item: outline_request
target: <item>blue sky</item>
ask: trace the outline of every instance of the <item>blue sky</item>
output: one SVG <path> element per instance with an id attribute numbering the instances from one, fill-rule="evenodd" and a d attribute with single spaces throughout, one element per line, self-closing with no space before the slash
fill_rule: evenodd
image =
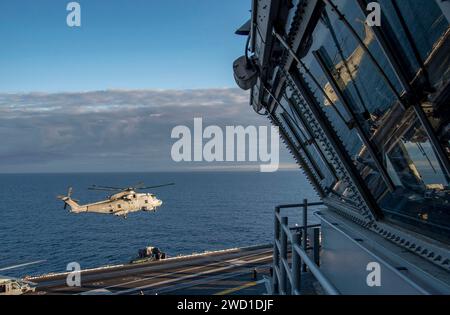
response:
<path id="1" fill-rule="evenodd" d="M 234 35 L 235 30 L 250 18 L 251 0 L 80 0 L 82 28 L 69 28 L 66 23 L 68 0 L 12 0 L 0 2 L 0 138 L 3 144 L 0 148 L 0 172 L 69 172 L 150 171 L 236 168 L 236 162 L 217 165 L 197 163 L 180 164 L 173 161 L 170 155 L 172 145 L 171 130 L 178 125 L 192 126 L 194 117 L 202 117 L 205 125 L 232 125 L 255 126 L 268 125 L 267 119 L 254 113 L 249 104 L 249 93 L 236 88 L 233 77 L 232 62 L 244 53 L 245 37 Z M 282 159 L 282 163 L 292 163 L 290 159 Z"/>
<path id="2" fill-rule="evenodd" d="M 0 37 L 2 41 L 0 52 L 0 93 L 39 91 L 43 92 L 86 91 L 112 89 L 181 89 L 224 87 L 235 87 L 231 67 L 233 59 L 243 54 L 245 38 L 234 35 L 234 31 L 250 17 L 251 0 L 80 0 L 82 15 L 82 28 L 69 28 L 66 23 L 68 0 L 16 0 L 0 2 Z"/>

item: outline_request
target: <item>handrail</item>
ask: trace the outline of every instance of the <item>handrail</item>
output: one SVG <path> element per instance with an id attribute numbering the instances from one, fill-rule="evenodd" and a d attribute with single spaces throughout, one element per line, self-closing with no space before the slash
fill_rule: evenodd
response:
<path id="1" fill-rule="evenodd" d="M 290 204 L 280 205 L 275 208 L 277 208 L 281 209 L 296 208 L 304 207 L 304 203 L 300 204 Z M 322 202 L 314 202 L 312 203 L 307 203 L 307 206 L 317 206 L 324 205 L 324 203 Z"/>
<path id="2" fill-rule="evenodd" d="M 282 205 L 275 207 L 275 223 L 274 227 L 275 231 L 274 243 L 272 285 L 273 294 L 289 294 L 288 286 L 290 283 L 290 294 L 297 295 L 301 293 L 300 291 L 302 270 L 306 272 L 307 268 L 316 279 L 320 283 L 326 294 L 333 295 L 338 295 L 339 291 L 334 286 L 325 276 L 321 271 L 319 267 L 320 225 L 308 225 L 307 218 L 307 213 L 308 207 L 324 205 L 322 202 L 318 202 L 310 203 L 305 199 L 303 204 L 292 204 Z M 288 224 L 288 218 L 281 216 L 280 210 L 291 208 L 303 208 L 303 225 L 291 229 Z M 312 248 L 307 246 L 307 241 L 308 229 L 313 229 L 313 258 L 309 257 L 307 250 Z M 288 254 L 288 243 L 291 243 L 292 251 L 291 260 L 291 264 L 289 263 Z"/>
<path id="3" fill-rule="evenodd" d="M 320 270 L 318 267 L 301 247 L 297 245 L 294 245 L 293 248 L 300 256 L 308 267 L 311 272 L 323 288 L 328 295 L 338 295 L 340 294 L 338 290 L 324 275 Z"/>

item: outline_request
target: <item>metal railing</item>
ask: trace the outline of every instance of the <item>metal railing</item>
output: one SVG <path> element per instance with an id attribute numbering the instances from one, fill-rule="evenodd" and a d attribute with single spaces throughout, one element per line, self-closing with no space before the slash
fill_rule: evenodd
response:
<path id="1" fill-rule="evenodd" d="M 302 272 L 309 271 L 316 279 L 320 283 L 326 294 L 338 296 L 339 292 L 327 278 L 323 274 L 319 269 L 320 263 L 320 224 L 312 225 L 308 225 L 308 207 L 324 205 L 320 202 L 310 203 L 305 199 L 303 204 L 280 205 L 275 208 L 275 221 L 274 230 L 275 234 L 274 241 L 273 264 L 272 287 L 272 293 L 284 295 L 288 294 L 295 295 L 301 294 L 301 282 Z M 302 208 L 303 219 L 302 226 L 298 226 L 290 228 L 288 224 L 288 217 L 281 215 L 281 209 L 288 209 L 291 208 Z M 312 230 L 312 246 L 308 248 L 308 230 Z M 306 252 L 312 249 L 312 259 Z M 291 252 L 290 258 L 288 248 L 290 242 Z"/>

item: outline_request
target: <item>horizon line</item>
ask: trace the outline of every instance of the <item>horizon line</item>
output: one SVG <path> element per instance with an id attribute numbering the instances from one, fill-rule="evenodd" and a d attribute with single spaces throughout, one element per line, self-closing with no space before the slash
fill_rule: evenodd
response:
<path id="1" fill-rule="evenodd" d="M 251 172 L 258 173 L 265 173 L 256 168 L 254 169 L 242 169 L 238 170 L 234 169 L 225 169 L 203 170 L 205 169 L 195 170 L 191 169 L 187 170 L 173 170 L 151 171 L 75 171 L 61 172 L 57 171 L 53 172 L 49 171 L 50 172 L 0 172 L 0 175 L 55 175 L 78 174 L 141 174 L 164 173 L 247 173 Z M 300 167 L 298 168 L 281 168 L 274 172 L 268 173 L 264 174 L 273 174 L 279 172 L 292 172 L 299 171 Z"/>

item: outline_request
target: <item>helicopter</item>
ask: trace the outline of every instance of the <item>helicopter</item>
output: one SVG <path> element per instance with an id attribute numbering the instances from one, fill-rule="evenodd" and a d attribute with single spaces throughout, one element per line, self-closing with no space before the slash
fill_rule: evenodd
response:
<path id="1" fill-rule="evenodd" d="M 23 279 L 12 277 L 4 276 L 0 275 L 0 296 L 5 295 L 20 295 L 35 292 L 37 285 L 36 283 L 27 280 L 27 276 Z M 38 264 L 45 262 L 46 260 L 37 261 L 19 264 L 14 266 L 11 266 L 0 268 L 0 272 L 8 270 L 16 269 L 31 265 Z"/>
<path id="2" fill-rule="evenodd" d="M 105 200 L 83 205 L 78 204 L 79 201 L 71 198 L 73 190 L 72 187 L 69 187 L 67 196 L 60 195 L 56 197 L 64 202 L 64 209 L 66 209 L 69 205 L 71 213 L 87 213 L 108 214 L 126 218 L 129 213 L 140 211 L 151 211 L 155 212 L 157 208 L 162 205 L 162 201 L 156 198 L 155 194 L 147 193 L 139 193 L 136 191 L 164 187 L 174 185 L 174 183 L 154 186 L 143 187 L 143 182 L 134 187 L 117 187 L 93 185 L 87 189 L 89 190 L 115 192 Z"/>

